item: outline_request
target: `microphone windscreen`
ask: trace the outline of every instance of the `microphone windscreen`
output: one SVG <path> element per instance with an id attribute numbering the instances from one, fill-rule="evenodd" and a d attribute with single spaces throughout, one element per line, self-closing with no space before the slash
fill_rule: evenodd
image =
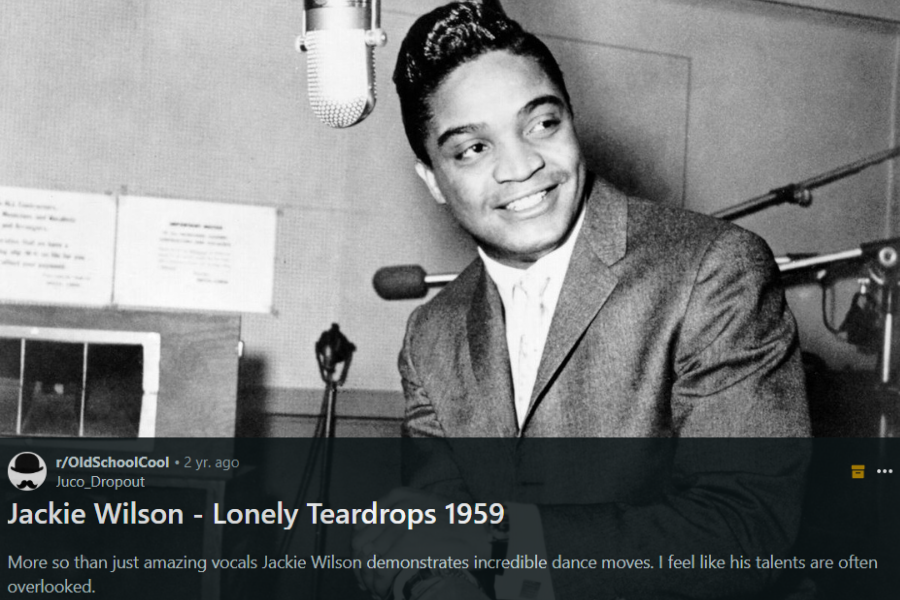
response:
<path id="1" fill-rule="evenodd" d="M 373 49 L 365 42 L 365 31 L 361 29 L 327 29 L 308 32 L 305 41 L 308 52 L 308 83 L 310 104 L 317 117 L 328 126 L 336 128 L 348 127 L 361 121 L 371 112 L 375 104 L 375 82 Z"/>
<path id="2" fill-rule="evenodd" d="M 378 270 L 373 277 L 373 285 L 378 295 L 383 299 L 388 300 L 411 299 L 422 298 L 427 295 L 428 287 L 425 281 L 426 272 L 420 265 L 399 265 L 401 266 L 384 267 Z"/>

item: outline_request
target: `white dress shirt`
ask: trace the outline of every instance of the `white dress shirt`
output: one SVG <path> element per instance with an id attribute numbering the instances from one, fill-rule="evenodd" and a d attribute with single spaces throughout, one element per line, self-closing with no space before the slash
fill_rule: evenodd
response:
<path id="1" fill-rule="evenodd" d="M 537 370 L 564 280 L 574 247 L 584 219 L 583 208 L 570 234 L 564 243 L 525 269 L 521 269 L 504 265 L 489 256 L 479 247 L 478 251 L 489 275 L 496 285 L 504 306 L 507 342 L 514 385 L 515 397 L 517 420 L 521 429 L 527 414 Z M 518 301 L 522 289 L 516 289 L 526 274 L 528 278 L 542 282 L 540 286 L 544 288 L 540 301 L 542 305 L 541 317 L 528 317 Z M 523 336 L 535 346 L 527 350 L 537 353 L 537 360 L 520 365 L 520 358 L 528 354 L 521 346 Z"/>

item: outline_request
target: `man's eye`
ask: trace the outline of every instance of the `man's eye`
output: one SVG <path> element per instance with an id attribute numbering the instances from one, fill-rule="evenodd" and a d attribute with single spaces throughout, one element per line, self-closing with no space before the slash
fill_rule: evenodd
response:
<path id="1" fill-rule="evenodd" d="M 485 151 L 486 147 L 484 143 L 478 142 L 472 144 L 468 146 L 461 152 L 457 154 L 456 158 L 459 160 L 469 160 L 476 157 L 481 153 Z"/>
<path id="2" fill-rule="evenodd" d="M 529 133 L 541 134 L 555 130 L 560 125 L 561 119 L 554 117 L 546 117 L 538 120 L 530 129 Z"/>

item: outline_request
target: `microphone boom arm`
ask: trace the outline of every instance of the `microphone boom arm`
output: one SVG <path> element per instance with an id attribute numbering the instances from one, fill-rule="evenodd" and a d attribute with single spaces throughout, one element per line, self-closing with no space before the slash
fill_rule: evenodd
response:
<path id="1" fill-rule="evenodd" d="M 790 184 L 773 190 L 763 195 L 755 197 L 728 208 L 713 212 L 712 216 L 728 220 L 734 219 L 774 205 L 785 203 L 791 203 L 806 207 L 812 203 L 812 190 L 857 173 L 869 167 L 900 156 L 900 145 L 870 156 L 797 183 Z"/>

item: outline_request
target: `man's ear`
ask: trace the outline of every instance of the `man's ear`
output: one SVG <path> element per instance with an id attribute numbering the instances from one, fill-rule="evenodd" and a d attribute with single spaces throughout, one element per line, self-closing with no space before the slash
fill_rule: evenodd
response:
<path id="1" fill-rule="evenodd" d="M 427 165 L 420 160 L 417 160 L 415 166 L 416 172 L 426 185 L 436 202 L 440 204 L 445 204 L 446 200 L 444 196 L 436 183 L 436 179 L 432 168 Z"/>

